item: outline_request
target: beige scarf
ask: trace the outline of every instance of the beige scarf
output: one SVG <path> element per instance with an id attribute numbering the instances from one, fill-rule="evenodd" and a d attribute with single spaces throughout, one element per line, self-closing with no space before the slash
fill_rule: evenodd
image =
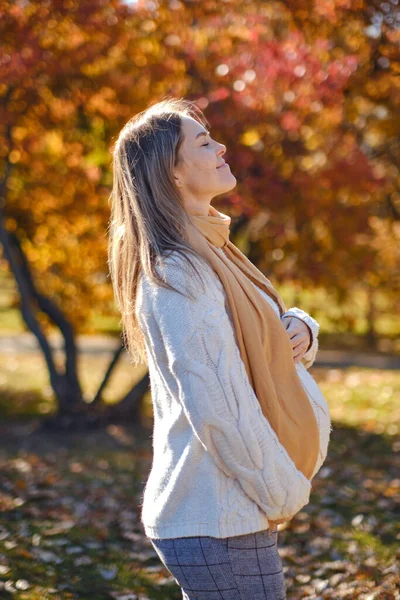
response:
<path id="1" fill-rule="evenodd" d="M 309 480 L 314 470 L 319 452 L 319 431 L 313 409 L 295 367 L 290 339 L 282 322 L 268 302 L 253 286 L 251 282 L 263 290 L 277 302 L 282 316 L 286 309 L 284 302 L 269 280 L 229 239 L 231 218 L 211 206 L 208 215 L 203 215 L 193 210 L 189 211 L 190 222 L 186 232 L 188 241 L 197 253 L 208 260 L 219 277 L 226 292 L 234 323 L 238 345 L 252 387 L 258 399 L 263 413 L 296 466 Z M 218 252 L 216 248 L 222 248 L 223 253 Z"/>

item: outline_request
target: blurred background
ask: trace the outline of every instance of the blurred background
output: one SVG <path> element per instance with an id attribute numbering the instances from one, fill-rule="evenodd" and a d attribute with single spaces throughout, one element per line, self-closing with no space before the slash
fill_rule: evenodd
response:
<path id="1" fill-rule="evenodd" d="M 10 527 L 0 532 L 0 551 L 14 558 L 0 573 L 0 593 L 23 598 L 178 598 L 176 588 L 144 540 L 134 508 L 151 464 L 152 407 L 146 366 L 132 364 L 124 349 L 107 266 L 107 229 L 112 178 L 110 149 L 128 118 L 165 97 L 184 97 L 197 103 L 211 124 L 213 138 L 227 146 L 226 159 L 239 182 L 231 193 L 214 199 L 213 205 L 232 217 L 231 240 L 272 280 L 288 305 L 303 308 L 320 322 L 319 352 L 311 371 L 329 403 L 334 428 L 330 456 L 315 481 L 312 502 L 280 532 L 291 598 L 400 598 L 397 558 L 400 535 L 398 528 L 400 393 L 400 10 L 398 0 L 292 0 L 264 1 L 238 0 L 103 1 L 58 0 L 51 2 L 0 2 L 0 456 L 5 485 L 0 486 L 0 508 L 8 514 Z M 67 536 L 68 544 L 62 557 L 39 540 Z M 311 564 L 297 563 L 299 534 Z M 139 557 L 125 547 L 134 541 L 140 548 Z M 36 557 L 39 572 L 26 567 Z M 81 544 L 90 537 L 92 548 Z"/>

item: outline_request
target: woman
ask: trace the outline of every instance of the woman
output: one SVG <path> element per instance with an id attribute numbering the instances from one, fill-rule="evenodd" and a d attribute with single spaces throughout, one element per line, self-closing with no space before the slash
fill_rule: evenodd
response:
<path id="1" fill-rule="evenodd" d="M 211 137 L 204 114 L 190 101 L 166 99 L 135 116 L 123 127 L 113 150 L 114 182 L 110 223 L 109 266 L 116 300 L 122 316 L 124 339 L 134 362 L 148 363 L 154 412 L 153 464 L 144 489 L 141 519 L 144 530 L 167 569 L 172 573 L 185 599 L 286 599 L 286 588 L 277 543 L 277 525 L 291 519 L 309 500 L 312 479 L 326 459 L 331 427 L 328 405 L 307 368 L 313 363 L 318 345 L 318 322 L 296 306 L 288 311 L 271 282 L 251 263 L 229 239 L 230 218 L 210 205 L 213 198 L 234 188 L 237 181 L 223 158 L 226 148 Z"/>

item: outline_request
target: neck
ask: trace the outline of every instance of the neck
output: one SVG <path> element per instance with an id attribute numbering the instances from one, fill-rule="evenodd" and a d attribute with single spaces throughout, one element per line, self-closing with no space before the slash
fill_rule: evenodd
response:
<path id="1" fill-rule="evenodd" d="M 188 206 L 187 207 L 186 209 L 189 214 L 193 215 L 202 216 L 208 216 L 210 213 L 210 204 L 205 205 L 207 206 L 197 204 L 197 205 L 193 204 Z"/>

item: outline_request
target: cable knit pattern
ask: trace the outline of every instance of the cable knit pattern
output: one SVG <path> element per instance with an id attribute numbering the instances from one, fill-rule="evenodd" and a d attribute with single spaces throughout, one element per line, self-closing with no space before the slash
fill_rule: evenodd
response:
<path id="1" fill-rule="evenodd" d="M 268 528 L 268 519 L 290 518 L 309 502 L 311 483 L 296 467 L 265 417 L 248 379 L 238 346 L 225 292 L 221 282 L 213 270 L 198 259 L 191 258 L 200 269 L 206 286 L 204 291 L 186 261 L 174 252 L 157 268 L 164 279 L 182 293 L 173 291 L 151 283 L 144 275 L 140 277 L 136 311 L 146 344 L 154 414 L 153 447 L 153 464 L 144 489 L 141 519 L 146 535 L 155 538 L 167 538 L 202 535 L 225 537 L 244 534 Z M 310 396 L 322 432 L 330 423 L 328 407 L 316 383 L 302 363 L 296 365 L 306 391 L 313 389 Z M 322 437 L 320 460 L 314 475 L 325 460 L 329 440 L 324 433 Z M 276 303 L 265 294 L 277 310 Z M 194 297 L 186 296 L 190 291 Z"/>

